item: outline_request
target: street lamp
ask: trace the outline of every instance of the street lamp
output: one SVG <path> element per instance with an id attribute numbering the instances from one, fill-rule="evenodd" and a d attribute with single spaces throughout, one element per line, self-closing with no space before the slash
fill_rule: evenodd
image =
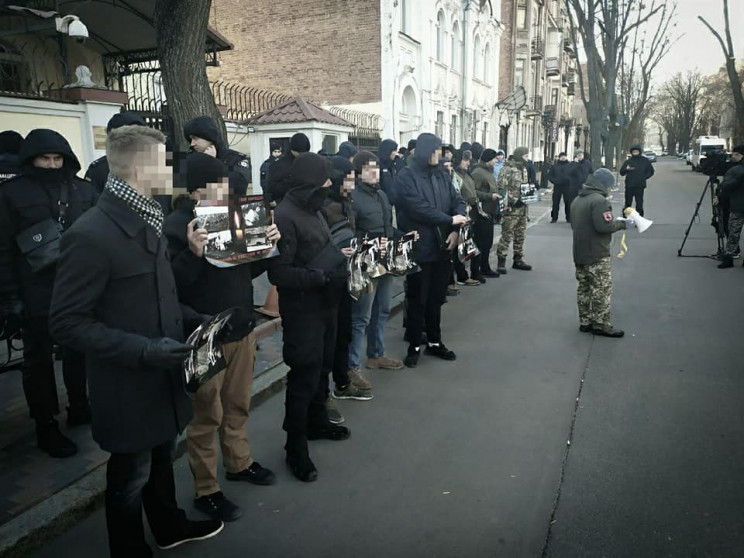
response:
<path id="1" fill-rule="evenodd" d="M 582 123 L 577 123 L 575 129 L 575 138 L 574 147 L 579 149 L 580 145 L 580 140 L 583 127 Z"/>
<path id="2" fill-rule="evenodd" d="M 568 147 L 569 135 L 571 130 L 573 126 L 573 120 L 569 118 L 564 120 L 563 124 L 565 137 L 564 136 L 565 145 L 564 152 L 568 153 Z"/>
<path id="3" fill-rule="evenodd" d="M 588 140 L 590 133 L 590 125 L 588 124 L 584 127 L 583 131 L 584 135 L 584 147 L 583 149 L 585 153 L 588 149 L 587 147 L 588 145 Z"/>

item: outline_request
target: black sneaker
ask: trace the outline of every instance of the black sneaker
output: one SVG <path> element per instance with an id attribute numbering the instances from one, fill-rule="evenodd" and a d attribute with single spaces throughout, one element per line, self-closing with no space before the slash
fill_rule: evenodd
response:
<path id="1" fill-rule="evenodd" d="M 250 466 L 237 473 L 226 472 L 226 479 L 233 481 L 246 481 L 256 485 L 268 486 L 275 483 L 276 479 L 275 474 L 270 470 L 261 466 L 258 462 L 254 461 Z"/>
<path id="2" fill-rule="evenodd" d="M 68 427 L 73 427 L 88 424 L 91 422 L 91 412 L 90 407 L 87 403 L 84 405 L 79 405 L 67 407 L 67 419 L 66 423 Z"/>
<path id="3" fill-rule="evenodd" d="M 592 333 L 595 335 L 614 338 L 620 338 L 624 336 L 624 331 L 617 329 L 610 325 L 601 324 L 592 327 Z"/>
<path id="4" fill-rule="evenodd" d="M 482 271 L 482 275 L 489 278 L 497 278 L 501 276 L 498 272 L 491 270 L 485 270 L 487 271 Z"/>
<path id="5" fill-rule="evenodd" d="M 186 525 L 183 533 L 166 541 L 156 542 L 157 546 L 162 550 L 166 550 L 174 548 L 184 543 L 212 538 L 222 531 L 224 527 L 224 523 L 220 520 L 214 520 L 196 521 L 186 520 Z"/>
<path id="6" fill-rule="evenodd" d="M 350 430 L 346 427 L 338 425 L 329 422 L 321 426 L 317 426 L 308 428 L 307 439 L 311 440 L 328 439 L 326 440 L 340 441 L 348 439 L 351 435 Z"/>
<path id="7" fill-rule="evenodd" d="M 318 474 L 316 467 L 309 457 L 306 452 L 298 452 L 287 450 L 286 461 L 294 476 L 299 480 L 303 482 L 312 482 L 317 480 Z"/>
<path id="8" fill-rule="evenodd" d="M 39 421 L 36 426 L 37 444 L 39 448 L 47 453 L 52 457 L 59 458 L 66 458 L 75 455 L 78 451 L 75 443 L 60 432 L 57 422 L 53 419 L 49 421 Z"/>
<path id="9" fill-rule="evenodd" d="M 448 349 L 441 343 L 434 344 L 428 344 L 425 350 L 425 354 L 435 356 L 441 359 L 449 361 L 454 361 L 456 358 L 456 354 L 452 351 Z"/>
<path id="10" fill-rule="evenodd" d="M 486 284 L 487 282 L 486 278 L 482 275 L 477 275 L 479 276 L 472 277 L 476 280 L 481 284 Z"/>
<path id="11" fill-rule="evenodd" d="M 404 365 L 409 368 L 414 368 L 417 366 L 420 355 L 420 347 L 414 347 L 410 346 L 408 350 L 407 356 L 404 360 Z"/>
<path id="12" fill-rule="evenodd" d="M 243 514 L 241 508 L 228 499 L 221 491 L 194 499 L 194 507 L 198 510 L 204 513 L 213 519 L 226 522 L 234 521 L 240 518 Z"/>

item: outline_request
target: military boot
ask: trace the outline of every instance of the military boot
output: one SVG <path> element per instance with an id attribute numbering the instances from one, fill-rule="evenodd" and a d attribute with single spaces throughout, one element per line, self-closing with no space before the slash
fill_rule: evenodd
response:
<path id="1" fill-rule="evenodd" d="M 500 275 L 504 275 L 507 274 L 506 263 L 506 257 L 498 256 L 497 268 L 496 270 Z"/>
<path id="2" fill-rule="evenodd" d="M 512 268 L 514 269 L 528 271 L 532 269 L 532 266 L 526 263 L 522 258 L 522 256 L 515 256 L 513 262 Z"/>
<path id="3" fill-rule="evenodd" d="M 730 268 L 734 267 L 733 260 L 733 258 L 729 256 L 724 256 L 721 262 L 717 267 L 720 269 Z"/>

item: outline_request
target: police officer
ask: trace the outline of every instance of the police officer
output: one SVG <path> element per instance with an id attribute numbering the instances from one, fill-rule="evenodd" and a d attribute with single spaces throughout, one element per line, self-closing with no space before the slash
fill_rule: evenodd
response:
<path id="1" fill-rule="evenodd" d="M 588 177 L 578 196 L 573 202 L 570 210 L 573 233 L 573 252 L 578 284 L 577 297 L 580 325 L 580 331 L 608 337 L 623 337 L 624 331 L 612 327 L 610 319 L 610 303 L 612 287 L 610 246 L 612 233 L 626 228 L 628 222 L 614 219 L 611 204 L 607 197 L 609 190 L 614 184 L 614 176 L 609 170 L 601 168 Z"/>
<path id="2" fill-rule="evenodd" d="M 3 314 L 18 327 L 23 327 L 24 352 L 23 386 L 31 416 L 35 420 L 38 447 L 53 457 L 68 457 L 78 452 L 75 444 L 61 433 L 54 417 L 59 411 L 54 368 L 53 343 L 49 330 L 49 310 L 56 273 L 56 258 L 58 254 L 58 233 L 64 233 L 81 214 L 94 205 L 96 196 L 91 184 L 75 176 L 80 169 L 80 165 L 69 144 L 59 133 L 46 129 L 31 130 L 24 141 L 19 154 L 21 173 L 3 183 L 0 193 L 0 298 Z M 69 401 L 67 426 L 75 426 L 90 422 L 90 409 L 88 403 L 83 355 L 65 349 L 63 361 L 63 375 Z"/>
<path id="3" fill-rule="evenodd" d="M 85 174 L 84 178 L 90 182 L 99 196 L 102 193 L 108 179 L 109 171 L 109 165 L 106 155 L 93 161 L 89 166 Z M 134 125 L 147 126 L 144 120 L 139 114 L 129 111 L 116 114 L 110 119 L 107 125 L 107 135 L 113 130 L 126 125 Z"/>
<path id="4" fill-rule="evenodd" d="M 191 150 L 209 154 L 216 157 L 226 164 L 229 173 L 228 177 L 230 190 L 241 196 L 246 195 L 248 187 L 251 182 L 251 163 L 247 155 L 228 148 L 227 144 L 215 121 L 210 116 L 202 116 L 189 120 L 184 127 L 184 134 Z"/>
<path id="5" fill-rule="evenodd" d="M 529 182 L 525 156 L 530 150 L 526 147 L 517 147 L 514 152 L 511 160 L 506 161 L 497 181 L 498 193 L 502 199 L 506 197 L 508 204 L 508 210 L 502 217 L 502 235 L 497 247 L 498 262 L 496 271 L 500 274 L 506 274 L 506 259 L 509 250 L 509 246 L 513 241 L 513 269 L 522 270 L 531 270 L 532 266 L 524 262 L 524 245 L 528 216 L 528 206 L 521 200 L 521 184 Z"/>
<path id="6" fill-rule="evenodd" d="M 266 192 L 268 183 L 268 175 L 270 167 L 281 158 L 283 152 L 282 147 L 279 143 L 272 142 L 270 147 L 271 149 L 271 155 L 262 164 L 260 168 L 260 184 L 263 192 Z"/>
<path id="7" fill-rule="evenodd" d="M 731 157 L 732 162 L 739 163 L 727 171 L 721 183 L 720 190 L 720 197 L 729 202 L 728 236 L 723 258 L 718 268 L 723 269 L 733 267 L 733 259 L 740 242 L 741 231 L 744 226 L 744 144 L 734 147 Z"/>
<path id="8" fill-rule="evenodd" d="M 17 132 L 12 130 L 0 132 L 0 182 L 16 175 L 21 171 L 19 169 L 18 154 L 24 138 Z"/>

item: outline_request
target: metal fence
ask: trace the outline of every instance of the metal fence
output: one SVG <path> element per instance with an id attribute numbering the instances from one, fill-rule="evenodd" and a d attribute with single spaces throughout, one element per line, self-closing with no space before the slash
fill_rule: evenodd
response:
<path id="1" fill-rule="evenodd" d="M 288 101 L 291 97 L 280 93 L 264 90 L 249 86 L 230 83 L 222 81 L 212 82 L 211 87 L 215 101 L 219 105 L 226 107 L 225 119 L 237 122 L 243 122 L 263 112 Z"/>

